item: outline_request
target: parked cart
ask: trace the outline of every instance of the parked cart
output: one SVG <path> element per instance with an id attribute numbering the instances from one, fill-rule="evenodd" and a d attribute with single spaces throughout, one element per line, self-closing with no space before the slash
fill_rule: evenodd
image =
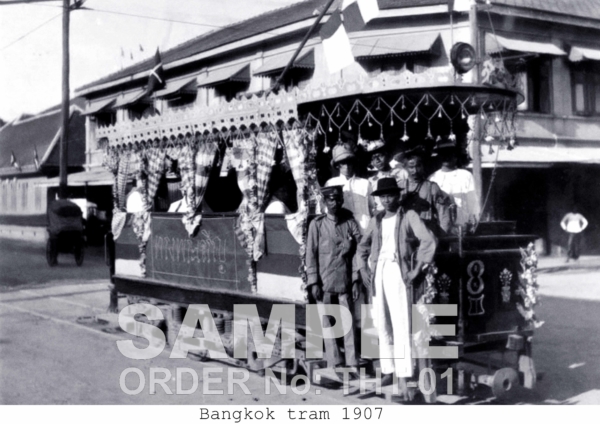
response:
<path id="1" fill-rule="evenodd" d="M 82 266 L 84 258 L 84 239 L 83 232 L 82 211 L 78 205 L 68 200 L 56 200 L 49 205 L 47 214 L 48 228 L 48 238 L 46 248 L 46 258 L 49 266 L 54 266 L 58 264 L 58 253 L 73 253 L 77 266 Z"/>

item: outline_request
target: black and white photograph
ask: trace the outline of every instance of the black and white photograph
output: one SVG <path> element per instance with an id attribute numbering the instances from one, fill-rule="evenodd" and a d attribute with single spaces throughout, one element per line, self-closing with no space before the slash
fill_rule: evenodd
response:
<path id="1" fill-rule="evenodd" d="M 401 419 L 507 419 L 510 415 L 575 417 L 584 406 L 600 404 L 600 0 L 0 0 L 0 412 L 33 423 L 55 416 L 66 422 L 122 420 L 226 422 L 279 421 L 392 422 Z"/>

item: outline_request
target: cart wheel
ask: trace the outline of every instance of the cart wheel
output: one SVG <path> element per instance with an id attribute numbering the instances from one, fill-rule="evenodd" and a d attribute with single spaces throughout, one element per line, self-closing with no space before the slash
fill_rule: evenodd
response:
<path id="1" fill-rule="evenodd" d="M 83 242 L 79 241 L 75 247 L 75 253 L 74 251 L 75 257 L 75 261 L 77 266 L 81 266 L 83 262 L 84 258 L 84 249 Z"/>
<path id="2" fill-rule="evenodd" d="M 56 241 L 49 237 L 47 241 L 46 250 L 46 256 L 47 262 L 50 267 L 57 265 L 57 258 L 58 254 Z"/>

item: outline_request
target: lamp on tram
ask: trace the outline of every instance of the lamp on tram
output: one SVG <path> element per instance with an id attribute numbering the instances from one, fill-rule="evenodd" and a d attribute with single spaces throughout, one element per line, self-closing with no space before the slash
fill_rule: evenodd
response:
<path id="1" fill-rule="evenodd" d="M 475 50 L 471 45 L 467 43 L 460 42 L 453 45 L 450 56 L 451 56 L 451 62 L 453 66 L 458 74 L 463 74 L 471 70 L 475 66 L 476 62 L 476 54 Z"/>

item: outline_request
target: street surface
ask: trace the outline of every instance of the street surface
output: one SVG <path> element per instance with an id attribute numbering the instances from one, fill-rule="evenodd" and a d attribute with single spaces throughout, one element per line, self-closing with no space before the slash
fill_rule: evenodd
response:
<path id="1" fill-rule="evenodd" d="M 241 379 L 240 369 L 226 366 L 214 361 L 200 362 L 191 358 L 178 360 L 168 359 L 169 349 L 154 359 L 139 361 L 126 358 L 117 349 L 116 341 L 136 338 L 115 330 L 106 311 L 109 302 L 108 280 L 101 249 L 89 249 L 82 268 L 76 266 L 72 257 L 60 254 L 58 267 L 49 268 L 45 261 L 43 246 L 0 240 L 0 404 L 114 404 L 265 405 L 269 404 L 318 405 L 328 404 L 379 405 L 388 403 L 381 397 L 357 394 L 352 391 L 345 397 L 339 385 L 311 386 L 307 394 L 296 394 L 287 386 L 285 395 L 280 395 L 273 383 L 270 395 L 265 394 L 265 379 L 252 372 L 245 384 L 251 394 L 245 394 L 239 386 L 228 386 L 229 377 Z M 600 404 L 600 340 L 598 333 L 600 318 L 600 258 L 583 258 L 581 263 L 567 267 L 556 259 L 542 260 L 539 278 L 543 303 L 538 309 L 538 315 L 546 324 L 536 332 L 534 340 L 534 357 L 537 371 L 544 374 L 535 391 L 522 393 L 513 403 L 540 404 Z M 177 387 L 176 368 L 189 368 L 199 376 L 199 388 L 192 394 L 167 394 L 159 385 L 156 394 L 149 394 L 150 369 L 158 367 L 169 369 L 174 375 L 164 384 L 175 393 Z M 118 384 L 121 374 L 127 367 L 138 367 L 145 376 L 146 384 L 143 391 L 136 395 L 125 394 Z M 210 389 L 223 390 L 224 394 L 202 394 L 208 370 L 211 378 L 223 377 L 223 383 L 210 384 Z M 448 398 L 445 402 L 486 404 L 496 402 L 484 396 L 480 398 L 458 399 Z M 125 383 L 130 390 L 137 387 L 139 380 L 135 374 L 129 374 Z M 184 389 L 192 387 L 191 374 L 183 374 L 181 384 Z M 140 349 L 148 344 L 139 338 L 135 343 Z M 105 318 L 109 321 L 97 321 L 94 317 Z M 120 307 L 127 302 L 122 297 Z"/>

